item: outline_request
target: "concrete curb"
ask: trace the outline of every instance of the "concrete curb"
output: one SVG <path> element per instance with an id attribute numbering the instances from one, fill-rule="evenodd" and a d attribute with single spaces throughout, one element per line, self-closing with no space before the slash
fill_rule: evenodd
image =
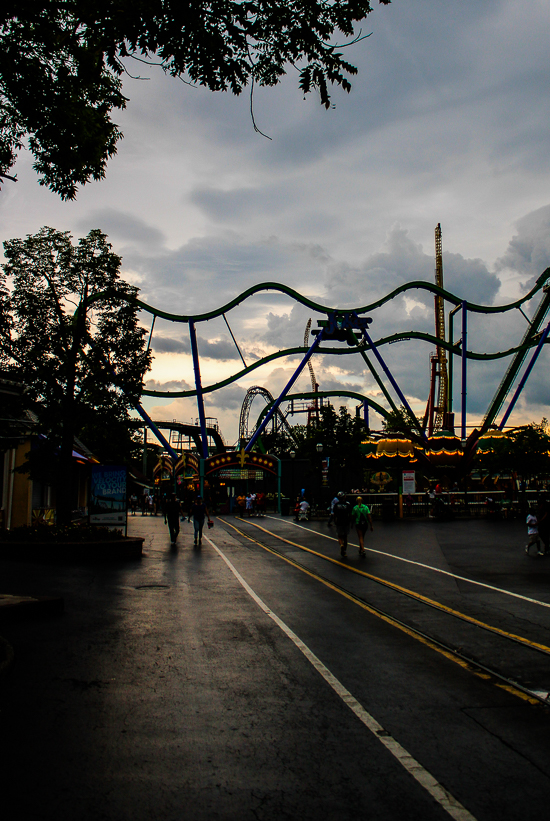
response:
<path id="1" fill-rule="evenodd" d="M 41 616 L 54 616 L 61 615 L 64 611 L 64 600 L 60 597 L 45 597 L 41 596 L 37 597 L 24 595 L 0 594 L 0 624 Z"/>
<path id="2" fill-rule="evenodd" d="M 144 538 L 138 537 L 130 537 L 119 540 L 95 542 L 64 542 L 12 542 L 6 541 L 0 542 L 0 559 L 6 559 L 20 561 L 66 561 L 75 562 L 132 560 L 141 558 Z"/>

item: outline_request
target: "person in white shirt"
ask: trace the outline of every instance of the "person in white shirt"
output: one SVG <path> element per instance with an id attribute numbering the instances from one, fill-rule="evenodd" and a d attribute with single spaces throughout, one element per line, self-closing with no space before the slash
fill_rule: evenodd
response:
<path id="1" fill-rule="evenodd" d="M 334 516 L 334 508 L 335 504 L 337 504 L 339 500 L 337 494 L 332 500 L 330 504 L 330 513 L 328 522 L 328 526 L 331 526 Z"/>
<path id="2" fill-rule="evenodd" d="M 531 545 L 535 544 L 536 546 L 538 555 L 545 555 L 540 549 L 540 541 L 538 527 L 537 517 L 531 513 L 527 516 L 526 520 L 528 531 L 528 541 L 525 547 L 525 553 L 529 555 Z"/>

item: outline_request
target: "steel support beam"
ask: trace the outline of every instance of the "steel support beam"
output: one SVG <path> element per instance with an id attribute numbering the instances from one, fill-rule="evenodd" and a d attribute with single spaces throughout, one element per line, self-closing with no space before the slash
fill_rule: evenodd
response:
<path id="1" fill-rule="evenodd" d="M 196 336 L 195 325 L 193 321 L 189 321 L 190 340 L 191 346 L 197 397 L 197 402 L 202 441 L 202 458 L 208 458 L 208 439 L 206 429 L 206 424 L 202 386 L 201 381 L 199 360 Z"/>
<path id="2" fill-rule="evenodd" d="M 279 406 L 300 374 L 314 352 L 322 340 L 324 335 L 323 327 L 316 336 L 314 341 L 308 351 L 304 356 L 300 364 L 278 398 L 264 418 L 261 424 L 255 432 L 245 448 L 245 453 L 250 452 L 259 437 L 265 429 L 267 425 L 276 412 Z"/>
<path id="3" fill-rule="evenodd" d="M 512 411 L 519 397 L 535 363 L 545 343 L 550 331 L 550 322 L 543 332 L 536 348 L 521 380 L 506 411 L 500 424 L 498 429 L 502 430 Z"/>
<path id="4" fill-rule="evenodd" d="M 145 422 L 163 446 L 168 452 L 175 463 L 179 458 L 179 456 L 154 423 L 139 403 L 132 403 L 134 408 Z"/>
<path id="5" fill-rule="evenodd" d="M 366 329 L 363 330 L 364 337 L 367 341 L 374 355 L 378 361 L 400 399 L 410 415 L 411 421 L 415 421 L 416 417 L 404 395 L 393 376 L 389 368 L 386 364 L 378 350 L 374 345 L 372 340 Z M 417 429 L 420 433 L 423 439 L 425 440 L 426 436 L 422 428 L 418 424 Z"/>
<path id="6" fill-rule="evenodd" d="M 466 439 L 467 404 L 467 304 L 464 300 L 462 303 L 462 383 L 461 410 L 461 435 L 462 441 Z"/>

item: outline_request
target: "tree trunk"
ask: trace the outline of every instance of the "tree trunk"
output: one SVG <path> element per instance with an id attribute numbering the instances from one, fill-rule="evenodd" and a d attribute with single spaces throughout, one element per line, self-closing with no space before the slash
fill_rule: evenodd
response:
<path id="1" fill-rule="evenodd" d="M 73 324 L 73 337 L 66 364 L 66 386 L 62 412 L 62 432 L 58 466 L 56 497 L 56 522 L 60 525 L 69 525 L 72 519 L 74 478 L 74 466 L 73 453 L 75 430 L 75 394 L 77 361 L 85 324 L 86 314 L 87 286 L 79 306 L 76 320 Z"/>

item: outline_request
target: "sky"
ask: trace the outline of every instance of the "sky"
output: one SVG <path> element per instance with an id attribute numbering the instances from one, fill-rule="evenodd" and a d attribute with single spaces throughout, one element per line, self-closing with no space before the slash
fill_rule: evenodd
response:
<path id="1" fill-rule="evenodd" d="M 123 276 L 139 287 L 144 301 L 174 313 L 191 314 L 216 309 L 255 283 L 281 282 L 323 304 L 341 308 L 365 305 L 410 279 L 434 280 L 434 228 L 442 224 L 445 287 L 462 298 L 485 305 L 504 304 L 521 296 L 550 264 L 549 3 L 543 0 L 520 4 L 509 0 L 394 0 L 390 6 L 376 6 L 360 29 L 371 36 L 347 48 L 346 58 L 359 68 L 350 95 L 335 89 L 328 112 L 313 94 L 303 98 L 294 68 L 276 89 L 255 89 L 253 103 L 259 135 L 251 124 L 249 95 L 216 94 L 166 76 L 158 69 L 135 63 L 128 68 L 142 79 L 125 79 L 124 91 L 130 103 L 114 117 L 125 135 L 103 181 L 82 186 L 75 201 L 66 203 L 38 184 L 31 157 L 23 151 L 16 165 L 18 183 L 5 183 L 0 194 L 0 239 L 5 240 L 37 232 L 44 225 L 71 232 L 75 238 L 100 227 L 123 259 Z M 226 316 L 247 363 L 279 349 L 303 344 L 306 323 L 321 318 L 283 296 L 270 291 L 249 299 Z M 216 418 L 229 445 L 237 439 L 240 408 L 248 388 L 257 384 L 277 395 L 297 367 L 298 358 L 284 358 L 260 368 L 228 387 L 206 396 L 206 416 Z M 152 340 L 154 359 L 146 386 L 160 390 L 192 388 L 194 379 L 186 325 L 157 321 Z M 428 395 L 430 344 L 410 341 L 380 349 L 414 410 L 422 416 Z M 197 324 L 203 385 L 210 385 L 240 370 L 243 364 L 222 319 Z M 373 338 L 408 330 L 434 331 L 433 297 L 411 292 L 372 313 Z M 360 357 L 317 356 L 312 360 L 320 390 L 355 390 L 385 403 Z M 470 317 L 469 349 L 498 352 L 520 342 L 527 319 L 516 311 L 502 316 Z M 544 350 L 509 421 L 520 425 L 550 416 L 549 352 Z M 468 425 L 479 423 L 507 366 L 507 359 L 468 366 Z M 199 416 L 193 399 L 146 399 L 144 405 L 154 418 L 189 422 Z M 294 389 L 309 390 L 310 378 L 306 369 Z M 455 413 L 460 411 L 460 384 L 455 382 Z M 524 309 L 528 317 L 539 303 L 536 296 Z M 261 413 L 262 399 L 256 399 L 252 411 Z"/>

